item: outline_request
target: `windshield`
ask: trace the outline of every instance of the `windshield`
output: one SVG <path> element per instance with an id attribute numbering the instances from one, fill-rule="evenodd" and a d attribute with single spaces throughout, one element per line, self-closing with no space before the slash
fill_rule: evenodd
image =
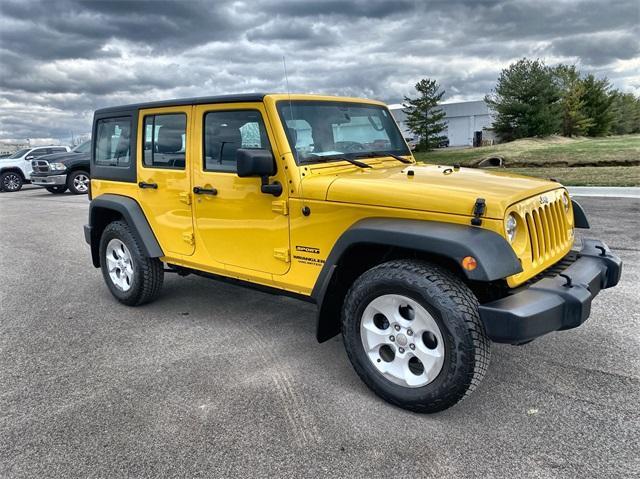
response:
<path id="1" fill-rule="evenodd" d="M 23 156 L 28 152 L 30 151 L 30 148 L 26 148 L 28 149 L 23 149 L 19 150 L 7 158 L 8 159 L 12 159 L 19 158 Z"/>
<path id="2" fill-rule="evenodd" d="M 86 153 L 90 152 L 91 142 L 92 141 L 87 141 L 78 145 L 72 150 L 76 153 Z"/>
<path id="3" fill-rule="evenodd" d="M 294 155 L 298 163 L 308 163 L 349 158 L 366 158 L 368 153 L 373 157 L 385 152 L 396 155 L 411 155 L 389 111 L 382 106 L 348 102 L 318 101 L 285 101 L 278 102 L 278 111 Z"/>

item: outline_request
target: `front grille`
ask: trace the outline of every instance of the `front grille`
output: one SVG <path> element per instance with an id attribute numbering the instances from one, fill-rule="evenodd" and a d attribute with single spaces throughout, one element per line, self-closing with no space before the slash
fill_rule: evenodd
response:
<path id="1" fill-rule="evenodd" d="M 32 169 L 34 173 L 47 173 L 50 171 L 48 162 L 44 160 L 33 160 L 32 163 Z"/>
<path id="2" fill-rule="evenodd" d="M 557 198 L 547 204 L 538 206 L 526 212 L 525 219 L 529 235 L 531 247 L 531 260 L 534 265 L 538 264 L 556 256 L 562 251 L 565 251 L 568 246 L 573 240 L 562 200 L 561 198 Z"/>
<path id="3" fill-rule="evenodd" d="M 562 273 L 570 266 L 577 261 L 578 257 L 579 258 L 577 250 L 572 250 L 559 261 L 548 268 L 544 270 L 528 280 L 524 285 L 530 285 L 542 279 L 547 278 L 552 278 L 557 276 Z"/>

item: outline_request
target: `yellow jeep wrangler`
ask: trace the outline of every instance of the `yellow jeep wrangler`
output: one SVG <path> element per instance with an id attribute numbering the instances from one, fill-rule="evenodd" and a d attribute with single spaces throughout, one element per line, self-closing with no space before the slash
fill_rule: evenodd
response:
<path id="1" fill-rule="evenodd" d="M 592 299 L 601 290 L 618 284 L 622 262 L 600 240 L 574 240 L 574 228 L 589 228 L 584 212 L 559 183 L 490 171 L 416 163 L 388 109 L 380 101 L 311 95 L 247 94 L 146 103 L 107 108 L 94 112 L 89 224 L 84 227 L 94 266 L 101 269 L 110 292 L 121 302 L 135 307 L 159 296 L 165 272 L 190 273 L 232 281 L 290 295 L 318 304 L 317 337 L 321 342 L 341 333 L 349 357 L 360 378 L 379 396 L 400 407 L 419 412 L 435 412 L 452 406 L 476 388 L 489 365 L 490 341 L 520 345 L 549 332 L 577 327 L 588 318 Z"/>

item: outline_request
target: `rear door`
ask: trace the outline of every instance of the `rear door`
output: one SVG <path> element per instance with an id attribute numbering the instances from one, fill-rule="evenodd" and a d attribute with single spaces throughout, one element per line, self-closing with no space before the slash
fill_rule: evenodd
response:
<path id="1" fill-rule="evenodd" d="M 192 218 L 190 164 L 192 160 L 190 144 L 191 140 L 190 129 L 193 108 L 188 106 L 141 110 L 138 119 L 138 154 L 137 177 L 139 189 L 139 202 L 151 227 L 165 253 L 190 256 L 194 250 L 193 222 Z"/>

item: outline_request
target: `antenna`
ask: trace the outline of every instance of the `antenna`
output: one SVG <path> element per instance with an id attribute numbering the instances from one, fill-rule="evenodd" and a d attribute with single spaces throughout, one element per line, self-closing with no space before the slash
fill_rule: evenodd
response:
<path id="1" fill-rule="evenodd" d="M 288 98 L 291 122 L 293 128 L 293 122 L 294 122 L 292 105 L 290 89 L 287 72 L 286 65 L 286 59 L 283 54 L 283 65 Z M 305 198 L 303 192 L 303 178 L 301 170 L 298 168 L 299 177 L 300 193 L 300 197 L 302 205 L 303 205 L 302 210 L 304 215 L 308 216 L 309 209 L 305 205 Z M 294 152 L 296 145 L 294 144 L 291 152 L 297 162 L 296 154 Z M 288 128 L 285 121 L 285 126 L 288 130 Z"/>

